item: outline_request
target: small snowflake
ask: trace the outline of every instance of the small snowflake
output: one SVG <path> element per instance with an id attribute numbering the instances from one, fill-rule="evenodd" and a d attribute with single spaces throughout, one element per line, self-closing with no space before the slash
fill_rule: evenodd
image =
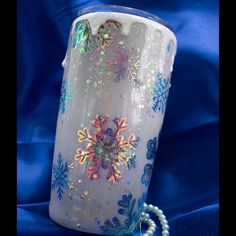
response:
<path id="1" fill-rule="evenodd" d="M 66 108 L 68 101 L 72 100 L 72 95 L 70 90 L 71 88 L 71 81 L 67 80 L 64 79 L 62 83 L 61 94 L 59 106 L 59 109 L 61 113 L 65 113 L 66 109 Z"/>
<path id="2" fill-rule="evenodd" d="M 155 86 L 153 92 L 153 101 L 154 103 L 152 108 L 156 113 L 158 109 L 162 114 L 163 114 L 165 110 L 167 100 L 168 96 L 169 87 L 170 87 L 169 79 L 163 78 L 161 74 L 160 73 L 157 77 L 157 81 L 155 82 Z"/>
<path id="3" fill-rule="evenodd" d="M 63 189 L 67 189 L 68 187 L 68 176 L 69 168 L 67 163 L 63 164 L 63 161 L 61 153 L 58 154 L 57 162 L 55 165 L 54 163 L 52 169 L 53 173 L 52 188 L 53 190 L 56 189 L 57 189 L 57 195 L 60 201 L 62 198 L 62 196 L 64 192 Z"/>
<path id="4" fill-rule="evenodd" d="M 157 146 L 157 137 L 153 137 L 155 138 L 149 140 L 147 143 L 147 149 L 148 149 L 146 154 L 146 158 L 149 160 L 151 160 L 155 158 Z"/>
<path id="5" fill-rule="evenodd" d="M 137 49 L 131 48 L 131 51 L 129 57 L 129 66 L 127 70 L 127 74 L 129 81 L 130 79 L 131 85 L 137 85 L 138 81 L 137 79 L 138 71 L 138 70 L 140 66 L 140 55 L 138 53 Z"/>
<path id="6" fill-rule="evenodd" d="M 95 179 L 100 179 L 101 175 L 100 170 L 101 169 L 107 170 L 107 180 L 117 184 L 122 175 L 121 171 L 117 168 L 122 165 L 126 166 L 129 170 L 135 164 L 134 159 L 135 157 L 129 155 L 129 151 L 136 148 L 137 142 L 138 140 L 135 134 L 132 133 L 126 141 L 125 138 L 122 134 L 122 132 L 128 129 L 128 125 L 126 122 L 126 118 L 115 118 L 113 122 L 115 130 L 107 127 L 109 120 L 108 116 L 97 115 L 95 119 L 92 122 L 92 126 L 96 128 L 96 132 L 91 136 L 86 126 L 81 130 L 78 131 L 78 143 L 86 142 L 88 143 L 86 151 L 79 148 L 77 149 L 74 158 L 76 160 L 82 165 L 87 161 L 92 164 L 86 168 L 86 172 L 90 180 Z"/>
<path id="7" fill-rule="evenodd" d="M 136 167 L 136 154 L 134 153 L 133 152 L 130 156 L 130 157 L 127 162 L 127 165 L 129 170 Z"/>
<path id="8" fill-rule="evenodd" d="M 114 76 L 114 82 L 118 82 L 123 79 L 127 79 L 126 78 L 130 81 L 131 85 L 136 85 L 137 83 L 137 77 L 138 71 L 140 64 L 140 56 L 138 52 L 133 47 L 129 50 L 125 49 L 120 46 L 119 45 L 116 49 L 115 59 L 107 61 L 107 66 L 110 67 Z"/>
<path id="9" fill-rule="evenodd" d="M 142 184 L 145 184 L 143 185 L 148 186 L 150 182 L 153 168 L 153 165 L 148 163 L 148 164 L 145 165 L 144 170 L 144 174 L 142 176 L 141 180 Z"/>

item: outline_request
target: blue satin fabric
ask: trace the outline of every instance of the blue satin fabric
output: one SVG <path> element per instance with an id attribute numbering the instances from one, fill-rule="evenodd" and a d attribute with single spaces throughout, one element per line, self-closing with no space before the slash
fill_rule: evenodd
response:
<path id="1" fill-rule="evenodd" d="M 208 0 L 165 0 L 153 1 L 149 0 L 133 1 L 129 0 L 115 1 L 106 0 L 102 1 L 68 0 L 18 0 L 18 97 L 17 101 L 18 131 L 17 183 L 18 235 L 54 235 L 59 236 L 86 235 L 59 226 L 50 220 L 48 213 L 48 203 L 50 195 L 51 166 L 52 162 L 56 123 L 63 71 L 61 64 L 65 54 L 70 27 L 79 10 L 90 5 L 101 4 L 115 4 L 133 7 L 145 10 L 158 15 L 170 23 L 175 30 L 178 42 L 178 50 L 175 61 L 171 88 L 163 127 L 153 174 L 148 194 L 147 202 L 158 205 L 166 214 L 170 224 L 170 236 L 189 236 L 218 235 L 218 101 L 218 1 Z"/>

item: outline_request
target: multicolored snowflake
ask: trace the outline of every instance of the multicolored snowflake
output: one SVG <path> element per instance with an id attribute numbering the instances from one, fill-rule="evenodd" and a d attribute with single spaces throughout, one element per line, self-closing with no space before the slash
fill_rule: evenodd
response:
<path id="1" fill-rule="evenodd" d="M 120 46 L 119 46 L 117 47 L 116 48 L 116 58 L 114 59 L 114 63 L 112 65 L 113 73 L 115 76 L 115 81 L 117 82 L 121 80 L 126 78 L 128 63 L 129 56 L 127 50 L 126 50 Z"/>
<path id="2" fill-rule="evenodd" d="M 111 33 L 112 29 L 120 29 L 122 25 L 118 22 L 113 20 L 108 20 L 100 26 L 98 30 L 98 33 L 96 34 L 96 38 L 101 48 L 104 48 L 110 46 L 113 40 L 113 37 Z"/>
<path id="3" fill-rule="evenodd" d="M 72 42 L 72 46 L 75 50 L 80 44 L 80 53 L 83 54 L 87 54 L 91 52 L 93 50 L 91 49 L 94 39 L 91 32 L 91 28 L 88 20 L 83 20 L 78 22 L 77 22 L 75 26 L 75 36 Z"/>
<path id="4" fill-rule="evenodd" d="M 85 142 L 88 143 L 86 151 L 79 148 L 77 149 L 74 158 L 76 160 L 82 165 L 87 162 L 91 164 L 86 168 L 86 172 L 90 180 L 97 179 L 101 179 L 101 169 L 107 170 L 107 174 L 106 179 L 113 182 L 113 183 L 117 183 L 122 176 L 121 170 L 118 169 L 122 166 L 124 166 L 130 169 L 130 162 L 133 157 L 129 154 L 131 150 L 136 148 L 138 139 L 134 133 L 130 134 L 129 138 L 126 140 L 122 133 L 124 131 L 128 129 L 128 125 L 125 118 L 116 118 L 112 121 L 114 125 L 114 129 L 107 127 L 109 120 L 109 116 L 103 116 L 99 114 L 92 122 L 92 126 L 96 128 L 96 130 L 93 135 L 90 134 L 87 127 L 85 127 L 78 131 L 78 142 L 81 143 Z"/>
<path id="5" fill-rule="evenodd" d="M 107 61 L 106 65 L 111 69 L 110 73 L 112 73 L 114 77 L 114 81 L 118 82 L 122 79 L 126 79 L 126 78 L 130 81 L 131 85 L 136 85 L 137 83 L 137 77 L 138 71 L 140 64 L 140 54 L 139 54 L 137 49 L 132 48 L 128 50 L 123 47 L 119 45 L 119 46 L 116 47 L 115 52 L 115 58 Z"/>
<path id="6" fill-rule="evenodd" d="M 62 83 L 61 92 L 60 100 L 59 105 L 59 110 L 61 113 L 65 113 L 67 105 L 68 102 L 72 100 L 71 85 L 71 81 L 69 80 L 64 79 Z"/>
<path id="7" fill-rule="evenodd" d="M 141 199 L 138 200 L 138 203 L 136 207 L 136 199 L 133 199 L 132 193 L 127 195 L 122 195 L 122 199 L 117 202 L 119 207 L 120 207 L 118 210 L 118 214 L 126 218 L 123 222 L 117 217 L 113 217 L 112 220 L 107 219 L 101 227 L 103 234 L 108 235 L 125 235 L 134 232 L 139 224 L 142 210 L 143 203 L 145 202 L 146 196 L 147 195 L 143 194 Z"/>
<path id="8" fill-rule="evenodd" d="M 110 46 L 112 41 L 113 41 L 113 37 L 111 34 L 111 30 L 114 29 L 118 29 L 122 26 L 121 25 L 120 23 L 113 20 L 108 20 L 99 27 L 98 32 L 94 37 L 92 34 L 92 32 L 90 24 L 88 20 L 81 20 L 83 21 L 78 21 L 75 26 L 75 35 L 72 41 L 72 48 L 76 49 L 76 48 L 80 46 L 80 53 L 83 54 L 87 54 L 91 53 L 93 43 L 95 42 L 102 48 L 104 48 Z"/>
<path id="9" fill-rule="evenodd" d="M 170 83 L 169 79 L 163 78 L 164 77 L 160 74 L 159 74 L 156 79 L 154 86 L 153 95 L 153 104 L 154 102 L 152 109 L 156 112 L 159 110 L 163 115 L 164 113 L 168 96 L 169 89 L 170 85 Z"/>
<path id="10" fill-rule="evenodd" d="M 149 163 L 145 165 L 144 170 L 144 174 L 142 175 L 141 180 L 142 184 L 145 184 L 143 185 L 148 186 L 150 182 L 153 168 L 153 164 L 149 164 Z"/>
<path id="11" fill-rule="evenodd" d="M 67 162 L 64 165 L 63 163 L 63 159 L 61 153 L 58 154 L 57 162 L 55 165 L 54 163 L 52 168 L 53 176 L 51 188 L 54 189 L 52 190 L 57 189 L 57 195 L 59 200 L 61 200 L 64 192 L 63 189 L 66 190 L 68 187 L 68 178 L 69 168 Z"/>

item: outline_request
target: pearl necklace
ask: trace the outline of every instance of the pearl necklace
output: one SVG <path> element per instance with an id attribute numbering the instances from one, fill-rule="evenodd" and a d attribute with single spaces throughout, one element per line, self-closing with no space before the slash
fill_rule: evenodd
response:
<path id="1" fill-rule="evenodd" d="M 147 231 L 142 235 L 145 236 L 152 236 L 154 233 L 156 229 L 156 225 L 154 221 L 151 218 L 150 220 L 150 215 L 147 213 L 145 212 L 153 212 L 159 219 L 160 223 L 162 227 L 162 236 L 169 236 L 169 229 L 168 222 L 166 219 L 165 215 L 164 215 L 162 210 L 160 210 L 157 206 L 153 206 L 152 204 L 147 205 L 145 202 L 143 206 L 143 211 L 141 217 L 141 223 L 144 223 L 148 225 L 149 227 Z"/>

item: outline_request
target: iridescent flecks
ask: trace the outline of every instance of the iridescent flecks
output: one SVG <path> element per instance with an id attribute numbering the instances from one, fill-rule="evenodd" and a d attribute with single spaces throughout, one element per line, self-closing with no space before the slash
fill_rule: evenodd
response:
<path id="1" fill-rule="evenodd" d="M 104 85 L 104 81 L 107 77 L 107 82 L 111 79 L 112 81 L 117 82 L 124 79 L 128 79 L 132 85 L 137 85 L 138 82 L 137 79 L 138 70 L 140 65 L 140 60 L 141 52 L 139 48 L 127 47 L 125 42 L 126 37 L 121 35 L 121 29 L 122 25 L 120 23 L 113 20 L 108 20 L 100 26 L 96 35 L 92 35 L 91 28 L 90 24 L 88 20 L 83 20 L 76 23 L 73 35 L 72 44 L 72 48 L 75 49 L 79 48 L 80 54 L 89 54 L 89 60 L 94 66 L 91 77 L 85 80 L 88 85 L 92 84 L 95 88 Z M 112 46 L 108 51 L 106 49 Z M 104 60 L 105 57 L 110 59 Z M 95 52 L 92 54 L 91 52 Z M 118 31 L 119 33 L 115 32 Z"/>
<path id="2" fill-rule="evenodd" d="M 86 172 L 90 180 L 97 179 L 101 179 L 101 169 L 107 170 L 107 174 L 106 179 L 113 182 L 113 183 L 117 183 L 122 176 L 121 170 L 118 169 L 122 166 L 128 166 L 128 169 L 134 168 L 135 163 L 134 156 L 130 156 L 128 151 L 136 148 L 137 142 L 137 138 L 134 133 L 130 134 L 129 138 L 126 140 L 122 133 L 129 128 L 125 118 L 114 118 L 112 122 L 114 126 L 114 129 L 108 127 L 109 117 L 107 116 L 97 115 L 95 119 L 92 122 L 92 126 L 96 128 L 96 130 L 93 135 L 90 134 L 87 127 L 85 127 L 78 131 L 78 142 L 80 143 L 87 142 L 87 149 L 78 148 L 74 157 L 74 159 L 82 165 L 87 161 L 90 165 L 86 168 Z"/>

